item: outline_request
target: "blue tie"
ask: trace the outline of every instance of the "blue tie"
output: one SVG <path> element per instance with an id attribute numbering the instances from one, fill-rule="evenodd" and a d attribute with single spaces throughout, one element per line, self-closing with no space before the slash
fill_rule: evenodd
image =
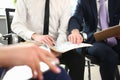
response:
<path id="1" fill-rule="evenodd" d="M 108 16 L 105 4 L 105 0 L 100 0 L 100 12 L 99 10 L 100 16 L 99 15 L 100 19 L 100 25 L 102 29 L 103 30 L 108 28 Z M 117 39 L 116 41 L 115 37 L 109 37 L 111 38 L 107 38 L 107 40 L 106 40 L 109 45 L 111 46 L 115 46 L 117 43 Z"/>

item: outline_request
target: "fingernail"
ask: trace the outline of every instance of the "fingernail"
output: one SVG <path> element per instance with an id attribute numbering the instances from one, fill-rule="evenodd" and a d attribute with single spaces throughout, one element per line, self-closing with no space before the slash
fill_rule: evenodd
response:
<path id="1" fill-rule="evenodd" d="M 40 80 L 44 80 L 42 75 L 40 78 Z"/>
<path id="2" fill-rule="evenodd" d="M 59 64 L 60 63 L 58 59 L 55 59 L 56 64 Z"/>
<path id="3" fill-rule="evenodd" d="M 61 71 L 61 69 L 60 68 L 56 68 L 57 73 L 60 73 Z"/>
<path id="4" fill-rule="evenodd" d="M 33 78 L 37 78 L 37 71 L 34 71 L 34 75 Z"/>

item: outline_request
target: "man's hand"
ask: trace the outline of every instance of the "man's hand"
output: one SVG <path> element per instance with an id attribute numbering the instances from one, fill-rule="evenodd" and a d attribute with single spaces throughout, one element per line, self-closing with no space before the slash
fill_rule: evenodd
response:
<path id="1" fill-rule="evenodd" d="M 51 36 L 47 35 L 40 35 L 35 33 L 32 35 L 32 39 L 38 42 L 49 45 L 50 46 L 54 46 L 55 41 L 54 40 Z"/>
<path id="2" fill-rule="evenodd" d="M 60 72 L 60 70 L 57 66 L 52 64 L 50 60 L 52 59 L 53 60 L 57 63 L 59 63 L 58 59 L 51 53 L 45 50 L 34 44 L 29 43 L 27 44 L 22 44 L 7 46 L 0 47 L 0 64 L 1 68 L 2 66 L 6 67 L 10 67 L 22 65 L 27 65 L 31 68 L 33 75 L 33 77 L 37 78 L 36 77 L 40 78 L 39 79 L 39 80 L 43 80 L 42 72 L 41 72 L 39 63 L 42 61 L 43 62 L 47 64 L 53 72 L 58 73 Z M 36 74 L 37 72 L 37 76 Z"/>
<path id="3" fill-rule="evenodd" d="M 53 54 L 57 57 L 61 56 L 63 54 L 58 52 L 57 52 L 51 49 L 52 54 Z"/>
<path id="4" fill-rule="evenodd" d="M 73 43 L 75 44 L 79 44 L 83 42 L 83 39 L 79 31 L 80 30 L 75 29 L 74 30 L 73 29 L 71 33 L 68 37 L 68 40 Z"/>

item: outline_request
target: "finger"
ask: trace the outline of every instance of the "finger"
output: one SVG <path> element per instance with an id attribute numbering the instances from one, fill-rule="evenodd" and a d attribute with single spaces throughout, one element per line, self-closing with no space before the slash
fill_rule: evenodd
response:
<path id="1" fill-rule="evenodd" d="M 77 37 L 75 36 L 73 36 L 73 43 L 76 44 L 77 42 Z"/>
<path id="2" fill-rule="evenodd" d="M 49 52 L 47 51 L 42 49 L 41 47 L 38 51 L 39 52 L 38 55 L 40 60 L 47 59 L 45 58 L 50 58 L 54 60 L 58 63 L 59 63 L 59 62 L 55 55 L 53 54 L 55 53 Z"/>
<path id="3" fill-rule="evenodd" d="M 42 44 L 45 44 L 50 45 L 50 44 L 47 40 L 43 39 L 45 40 L 42 40 Z"/>
<path id="4" fill-rule="evenodd" d="M 50 38 L 46 38 L 46 42 L 48 42 L 49 46 L 53 46 L 54 44 L 54 40 L 53 42 Z"/>
<path id="5" fill-rule="evenodd" d="M 46 58 L 48 59 L 43 59 L 43 62 L 47 64 L 52 71 L 56 73 L 60 73 L 60 69 L 56 66 L 56 60 L 51 58 Z"/>
<path id="6" fill-rule="evenodd" d="M 58 63 L 57 59 L 55 57 L 53 54 L 46 54 L 49 55 L 50 57 L 48 57 L 46 58 L 46 55 L 44 54 L 39 55 L 40 60 L 41 60 L 46 63 L 50 67 L 51 70 L 54 71 L 54 72 L 59 73 L 60 72 L 60 69 L 56 65 L 51 63 L 51 60 L 53 60 L 55 63 L 57 62 Z M 51 58 L 52 56 L 53 58 Z M 50 60 L 50 59 L 52 59 Z"/>
<path id="7" fill-rule="evenodd" d="M 37 49 L 39 50 L 35 50 L 38 51 L 38 55 L 40 56 L 40 59 L 43 55 L 44 57 L 42 58 L 46 57 L 49 57 L 55 59 L 56 59 L 56 57 L 52 51 L 52 49 L 50 52 L 41 48 Z M 42 53 L 43 53 L 43 54 L 42 55 Z"/>
<path id="8" fill-rule="evenodd" d="M 56 55 L 54 56 L 56 57 L 61 56 L 59 55 L 63 55 L 62 54 L 51 49 L 52 54 Z"/>
<path id="9" fill-rule="evenodd" d="M 37 78 L 37 73 L 34 61 L 32 61 L 30 65 L 30 67 L 32 71 L 33 78 Z"/>
<path id="10" fill-rule="evenodd" d="M 53 42 L 56 40 L 52 39 L 54 38 L 48 35 L 49 39 Z"/>
<path id="11" fill-rule="evenodd" d="M 48 51 L 41 48 L 39 49 L 41 50 L 38 50 L 40 58 L 43 56 L 43 58 L 46 57 L 44 58 L 49 57 L 55 59 L 56 59 L 55 55 L 51 52 L 48 52 Z M 42 53 L 43 53 L 43 54 L 42 55 Z"/>
<path id="12" fill-rule="evenodd" d="M 46 37 L 46 38 L 41 41 L 43 42 L 41 43 L 46 44 L 50 46 L 53 46 L 53 42 Z"/>
<path id="13" fill-rule="evenodd" d="M 35 62 L 34 62 L 36 66 L 35 66 L 37 74 L 37 76 L 39 80 L 43 80 L 43 76 L 42 72 L 40 68 L 41 68 L 39 62 L 40 64 L 40 62 L 39 58 L 35 59 Z"/>
<path id="14" fill-rule="evenodd" d="M 77 44 L 80 44 L 83 40 L 79 35 L 77 38 Z"/>
<path id="15" fill-rule="evenodd" d="M 52 38 L 54 37 L 48 36 L 48 39 L 52 42 L 52 46 L 56 45 L 55 44 L 55 40 Z"/>
<path id="16" fill-rule="evenodd" d="M 74 43 L 73 36 L 69 36 L 71 37 L 69 38 L 72 43 Z"/>
<path id="17" fill-rule="evenodd" d="M 69 34 L 68 39 L 71 43 L 71 36 Z"/>
<path id="18" fill-rule="evenodd" d="M 77 38 L 77 44 L 80 44 L 81 41 L 80 38 Z"/>

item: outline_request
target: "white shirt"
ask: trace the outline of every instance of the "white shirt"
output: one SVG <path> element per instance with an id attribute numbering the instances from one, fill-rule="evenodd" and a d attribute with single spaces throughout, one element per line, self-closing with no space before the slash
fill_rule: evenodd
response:
<path id="1" fill-rule="evenodd" d="M 11 27 L 13 31 L 14 32 L 16 33 L 24 39 L 26 40 L 30 40 L 33 33 L 43 34 L 44 17 L 45 0 L 17 0 L 16 9 L 15 13 Z M 56 40 L 59 42 L 65 39 L 66 37 L 66 31 L 68 27 L 68 22 L 71 16 L 71 0 L 50 0 L 50 10 L 49 27 L 49 35 L 50 35 Z"/>

